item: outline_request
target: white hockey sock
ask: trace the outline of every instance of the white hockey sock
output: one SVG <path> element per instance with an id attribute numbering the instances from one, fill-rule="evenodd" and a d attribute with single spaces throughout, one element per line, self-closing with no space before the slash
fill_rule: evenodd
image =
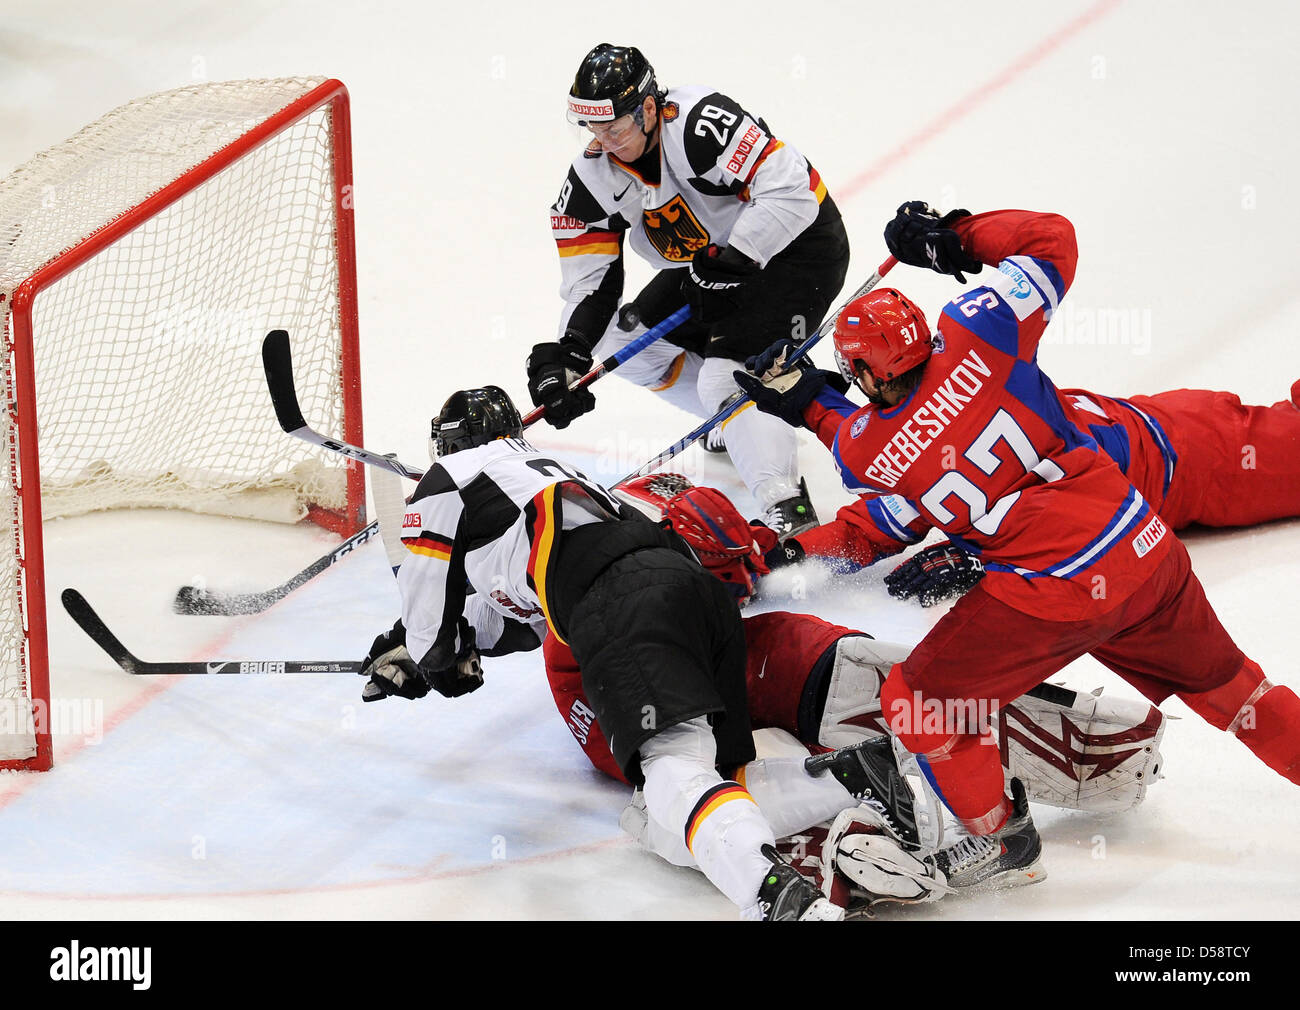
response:
<path id="1" fill-rule="evenodd" d="M 754 798 L 777 837 L 784 837 L 801 831 L 830 819 L 847 807 L 858 803 L 832 775 L 813 776 L 804 770 L 804 759 L 780 757 L 755 760 L 744 766 L 737 775 L 737 780 Z"/>
<path id="2" fill-rule="evenodd" d="M 763 509 L 798 494 L 797 459 L 797 439 L 795 430 L 780 419 L 761 412 L 751 404 L 723 424 L 723 431 L 727 450 L 740 476 Z M 701 401 L 711 414 L 729 397 L 740 390 L 731 374 L 743 364 L 728 359 L 710 358 L 702 361 L 697 384 Z"/>
<path id="3" fill-rule="evenodd" d="M 645 776 L 644 795 L 648 816 L 667 828 L 680 830 L 702 873 L 742 911 L 754 905 L 759 887 L 771 866 L 760 847 L 775 844 L 773 832 L 753 798 L 737 783 L 724 781 L 713 768 L 716 751 L 711 731 L 703 717 L 662 731 L 641 747 L 641 764 Z"/>

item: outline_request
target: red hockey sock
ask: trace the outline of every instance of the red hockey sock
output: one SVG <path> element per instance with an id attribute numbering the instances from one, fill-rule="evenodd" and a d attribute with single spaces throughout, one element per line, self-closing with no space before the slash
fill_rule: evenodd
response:
<path id="1" fill-rule="evenodd" d="M 1012 812 L 1012 801 L 1005 795 L 1003 770 L 995 740 L 990 732 L 982 736 L 963 734 L 952 737 L 946 748 L 922 755 L 932 780 L 949 809 L 973 835 L 991 834 L 1003 825 Z"/>
<path id="2" fill-rule="evenodd" d="M 882 688 L 882 705 L 891 729 L 907 749 L 920 757 L 925 770 L 946 806 L 973 834 L 989 834 L 1001 827 L 1012 811 L 1012 801 L 1005 796 L 1003 771 L 998 747 L 991 731 L 986 729 L 983 733 L 955 732 L 940 719 L 926 719 L 930 708 L 918 692 L 910 692 L 896 664 Z"/>
<path id="3" fill-rule="evenodd" d="M 1234 734 L 1264 763 L 1294 783 L 1300 784 L 1300 698 L 1289 687 L 1271 685 L 1256 662 L 1247 659 L 1238 673 L 1231 681 L 1209 692 L 1178 695 L 1185 703 L 1214 726 Z"/>

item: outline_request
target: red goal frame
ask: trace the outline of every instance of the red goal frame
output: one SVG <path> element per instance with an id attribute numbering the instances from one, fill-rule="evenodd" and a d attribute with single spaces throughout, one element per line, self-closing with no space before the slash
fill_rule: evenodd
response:
<path id="1" fill-rule="evenodd" d="M 0 769 L 47 771 L 53 763 L 50 717 L 49 661 L 45 585 L 32 314 L 35 298 L 45 289 L 273 137 L 328 104 L 331 119 L 341 348 L 341 379 L 345 441 L 364 445 L 362 426 L 349 92 L 341 82 L 332 78 L 317 86 L 126 212 L 49 261 L 15 289 L 11 302 L 9 342 L 14 364 L 14 402 L 10 407 L 21 435 L 18 472 L 11 473 L 19 513 L 11 517 L 19 533 L 16 579 L 27 617 L 26 641 L 20 662 L 35 717 L 36 754 L 30 758 L 0 762 Z M 365 525 L 364 466 L 349 459 L 345 505 L 341 512 L 310 506 L 308 519 L 346 537 Z"/>

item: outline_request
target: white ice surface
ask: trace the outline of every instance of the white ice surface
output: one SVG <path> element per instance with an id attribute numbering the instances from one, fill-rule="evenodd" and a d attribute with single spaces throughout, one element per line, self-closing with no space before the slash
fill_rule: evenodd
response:
<path id="1" fill-rule="evenodd" d="M 585 48 L 605 38 L 640 44 L 668 83 L 713 83 L 757 111 L 813 159 L 845 213 L 855 252 L 851 283 L 884 257 L 878 231 L 900 201 L 920 197 L 945 206 L 1057 209 L 1075 221 L 1082 251 L 1077 283 L 1041 354 L 1057 383 L 1122 395 L 1181 386 L 1231 388 L 1250 403 L 1281 400 L 1299 373 L 1294 279 L 1297 12 L 1291 5 L 1148 2 L 1058 3 L 997 12 L 966 2 L 840 4 L 753 2 L 739 21 L 732 6 L 621 6 L 262 3 L 47 3 L 5 11 L 0 58 L 0 172 L 125 100 L 193 80 L 326 72 L 348 83 L 353 100 L 366 443 L 420 464 L 429 415 L 451 389 L 495 380 L 526 401 L 521 359 L 555 327 L 558 275 L 544 214 L 582 137 L 562 121 L 561 96 Z M 336 541 L 319 531 L 142 511 L 54 522 L 46 525 L 54 695 L 102 715 L 102 732 L 60 734 L 51 773 L 0 776 L 0 914 L 4 917 L 232 917 L 733 918 L 733 909 L 700 876 L 641 855 L 617 830 L 624 790 L 592 773 L 554 708 L 536 656 L 489 661 L 485 688 L 469 698 L 361 706 L 354 676 L 134 679 L 117 669 L 63 615 L 56 594 L 73 584 L 143 658 L 359 658 L 396 612 L 395 586 L 374 543 L 262 616 L 181 618 L 168 610 L 175 587 L 200 576 L 216 588 L 265 589 L 290 576 Z M 1040 809 L 1049 880 L 1022 891 L 888 913 L 884 918 L 1295 918 L 1300 907 L 1296 789 L 1172 701 L 1164 773 L 1138 811 L 1105 817 Z M 1226 626 L 1276 681 L 1300 687 L 1293 636 L 1300 521 L 1187 537 L 1197 569 Z M 690 419 L 613 376 L 597 388 L 600 410 L 560 433 L 544 428 L 535 439 L 612 480 L 690 428 Z M 939 615 L 889 600 L 872 570 L 844 580 L 815 580 L 795 606 L 902 642 L 916 642 Z M 1126 344 L 1083 343 L 1089 312 L 1132 309 L 1151 322 Z M 822 450 L 806 444 L 802 462 L 824 518 L 845 498 Z M 726 463 L 693 450 L 680 461 L 691 476 L 746 498 Z M 933 309 L 954 291 L 945 279 L 903 269 L 891 279 Z M 1071 686 L 1134 693 L 1089 659 L 1065 671 Z M 635 264 L 628 291 L 648 274 Z"/>

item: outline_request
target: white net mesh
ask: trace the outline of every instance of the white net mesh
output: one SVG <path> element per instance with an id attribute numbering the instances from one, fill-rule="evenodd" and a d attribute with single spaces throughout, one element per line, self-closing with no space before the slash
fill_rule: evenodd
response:
<path id="1" fill-rule="evenodd" d="M 345 507 L 346 466 L 320 463 L 319 452 L 282 434 L 274 418 L 261 368 L 260 343 L 269 328 L 285 328 L 292 336 L 297 383 L 305 414 L 324 431 L 342 431 L 341 342 L 331 108 L 324 106 L 248 153 L 35 296 L 32 308 L 42 504 L 45 519 L 116 507 L 160 506 L 295 521 L 313 504 L 336 510 Z M 5 382 L 14 403 L 11 306 L 14 289 L 38 270 L 321 84 L 322 78 L 201 84 L 145 98 L 114 110 L 67 141 L 37 156 L 0 182 L 0 295 L 4 297 Z M 0 492 L 15 503 L 9 542 L 0 558 L 0 698 L 24 698 L 24 610 L 18 565 L 22 556 L 18 448 L 29 433 L 16 430 L 12 408 L 6 421 L 7 451 Z M 0 761 L 6 756 L 4 713 L 0 709 Z"/>

